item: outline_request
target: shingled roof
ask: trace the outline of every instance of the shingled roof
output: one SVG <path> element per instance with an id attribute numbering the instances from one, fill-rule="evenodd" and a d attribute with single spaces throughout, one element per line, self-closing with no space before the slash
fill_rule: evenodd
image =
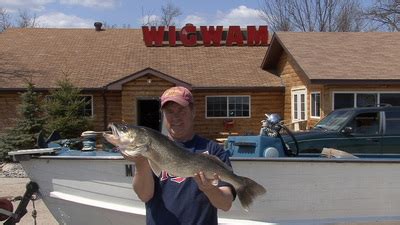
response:
<path id="1" fill-rule="evenodd" d="M 269 70 L 273 70 L 276 66 L 277 61 L 284 50 L 289 55 L 312 83 L 323 83 L 343 81 L 347 83 L 353 81 L 357 82 L 361 81 L 400 82 L 400 32 L 388 32 L 384 33 L 374 32 L 338 32 L 334 33 L 322 32 L 307 32 L 303 33 L 295 32 L 278 32 L 273 35 L 270 47 L 263 61 L 263 68 Z"/>
<path id="2" fill-rule="evenodd" d="M 85 89 L 92 89 L 103 88 L 112 83 L 136 74 L 149 68 L 153 71 L 157 71 L 181 82 L 186 83 L 193 88 L 228 88 L 283 87 L 280 78 L 264 70 L 260 66 L 267 49 L 265 46 L 259 47 L 206 47 L 202 46 L 192 47 L 146 47 L 142 39 L 142 31 L 138 29 L 113 29 L 102 31 L 96 31 L 92 29 L 51 29 L 39 28 L 35 29 L 9 29 L 0 34 L 0 90 L 26 88 L 25 79 L 31 80 L 38 88 L 56 88 L 56 81 L 67 75 L 75 86 Z"/>

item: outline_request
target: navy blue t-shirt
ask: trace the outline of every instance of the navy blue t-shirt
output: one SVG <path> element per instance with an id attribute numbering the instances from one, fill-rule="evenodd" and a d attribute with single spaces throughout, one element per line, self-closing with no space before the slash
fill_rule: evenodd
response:
<path id="1" fill-rule="evenodd" d="M 197 184 L 193 178 L 189 178 L 175 177 L 167 173 L 167 171 L 162 171 L 159 177 L 154 175 L 155 187 L 153 198 L 146 202 L 146 215 L 147 225 L 217 225 L 217 210 L 210 202 L 205 194 L 199 189 Z M 231 166 L 229 159 L 229 152 L 225 151 L 222 147 L 213 141 L 208 140 L 197 135 L 195 135 L 191 141 L 180 143 L 189 151 L 200 153 L 208 152 L 208 154 L 217 156 L 219 158 L 228 165 Z M 230 184 L 220 181 L 218 186 L 230 186 L 233 192 L 235 191 Z"/>

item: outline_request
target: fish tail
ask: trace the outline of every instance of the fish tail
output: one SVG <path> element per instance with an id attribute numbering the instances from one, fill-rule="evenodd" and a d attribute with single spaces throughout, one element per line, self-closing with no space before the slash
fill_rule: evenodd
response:
<path id="1" fill-rule="evenodd" d="M 266 189 L 261 185 L 254 181 L 246 177 L 240 177 L 242 185 L 236 190 L 237 194 L 237 195 L 242 206 L 245 210 L 246 211 L 248 211 L 249 207 L 252 203 L 254 199 L 258 196 L 263 194 L 266 193 Z"/>

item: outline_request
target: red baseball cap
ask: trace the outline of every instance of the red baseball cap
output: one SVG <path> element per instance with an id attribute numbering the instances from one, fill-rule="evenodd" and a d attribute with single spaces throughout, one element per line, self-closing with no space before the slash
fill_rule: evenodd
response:
<path id="1" fill-rule="evenodd" d="M 185 107 L 190 104 L 188 103 L 193 103 L 193 98 L 192 93 L 186 88 L 181 86 L 178 86 L 167 89 L 162 95 L 161 98 L 161 107 L 163 107 L 164 106 L 166 102 L 171 101 L 175 102 Z"/>

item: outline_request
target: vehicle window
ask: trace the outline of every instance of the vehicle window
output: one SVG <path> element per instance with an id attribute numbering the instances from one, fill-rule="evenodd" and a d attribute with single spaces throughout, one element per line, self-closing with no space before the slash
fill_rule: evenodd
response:
<path id="1" fill-rule="evenodd" d="M 379 134 L 379 112 L 374 112 L 376 113 L 363 113 L 359 114 L 354 117 L 353 121 L 351 121 L 350 125 L 353 129 L 353 133 L 362 134 Z"/>
<path id="2" fill-rule="evenodd" d="M 353 112 L 351 111 L 333 111 L 327 116 L 318 123 L 316 125 L 314 128 L 315 129 L 322 129 L 326 130 L 337 131 L 342 128 L 349 118 Z"/>
<path id="3" fill-rule="evenodd" d="M 400 134 L 400 112 L 386 112 L 386 135 Z"/>

